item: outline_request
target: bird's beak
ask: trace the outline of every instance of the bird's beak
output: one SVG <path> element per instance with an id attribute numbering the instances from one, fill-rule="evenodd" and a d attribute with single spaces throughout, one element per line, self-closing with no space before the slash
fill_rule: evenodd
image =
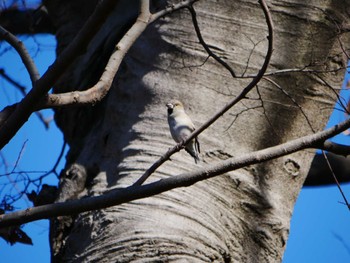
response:
<path id="1" fill-rule="evenodd" d="M 168 109 L 173 109 L 173 104 L 171 103 L 167 103 L 166 106 Z"/>

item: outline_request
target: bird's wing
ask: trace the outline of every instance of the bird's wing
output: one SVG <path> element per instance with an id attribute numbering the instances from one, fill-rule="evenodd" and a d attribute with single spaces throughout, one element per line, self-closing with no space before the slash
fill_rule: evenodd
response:
<path id="1" fill-rule="evenodd" d="M 195 127 L 192 121 L 186 113 L 185 117 L 187 118 L 184 118 L 184 122 L 188 127 L 188 128 L 192 133 L 195 129 Z"/>
<path id="2" fill-rule="evenodd" d="M 199 154 L 200 152 L 200 145 L 197 137 L 195 137 L 195 147 L 198 152 Z"/>

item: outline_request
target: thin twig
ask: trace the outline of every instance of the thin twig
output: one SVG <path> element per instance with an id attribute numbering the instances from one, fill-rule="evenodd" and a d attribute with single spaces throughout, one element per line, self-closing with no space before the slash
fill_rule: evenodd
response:
<path id="1" fill-rule="evenodd" d="M 342 49 L 343 53 L 347 58 L 348 61 L 350 58 L 350 57 L 345 48 L 344 47 L 343 43 L 340 38 L 340 36 L 337 37 L 338 41 L 339 44 L 341 49 Z"/>
<path id="2" fill-rule="evenodd" d="M 245 34 L 244 34 L 247 38 L 253 45 L 253 48 L 251 49 L 249 54 L 248 57 L 247 61 L 246 66 L 242 74 L 241 75 L 242 78 L 246 73 L 249 67 L 249 65 L 250 61 L 255 49 L 264 39 L 260 40 L 256 43 L 249 37 Z"/>
<path id="3" fill-rule="evenodd" d="M 237 76 L 236 75 L 231 67 L 224 61 L 214 53 L 211 50 L 208 45 L 204 40 L 203 38 L 198 24 L 196 12 L 193 6 L 191 4 L 188 8 L 191 14 L 193 26 L 194 26 L 197 37 L 199 41 L 210 57 L 214 58 L 214 59 L 230 72 L 231 76 L 235 78 Z"/>
<path id="4" fill-rule="evenodd" d="M 0 75 L 7 81 L 19 90 L 22 95 L 25 96 L 27 95 L 26 89 L 27 88 L 21 85 L 7 74 L 6 73 L 4 70 L 5 69 L 0 69 Z M 44 115 L 39 111 L 35 112 L 40 121 L 41 121 L 46 129 L 50 128 L 49 127 L 50 120 L 49 119 L 45 119 Z"/>
<path id="5" fill-rule="evenodd" d="M 40 75 L 38 70 L 28 51 L 22 41 L 21 41 L 15 36 L 9 32 L 4 28 L 0 25 L 0 38 L 4 38 L 17 52 L 21 58 L 29 74 L 32 84 L 33 88 L 35 83 L 40 77 Z"/>
<path id="6" fill-rule="evenodd" d="M 239 112 L 235 114 L 232 114 L 233 118 L 233 119 L 229 125 L 224 131 L 227 132 L 232 126 L 238 118 L 238 117 L 244 113 L 249 111 L 252 110 L 260 108 L 262 108 L 262 105 L 255 105 L 257 106 L 247 107 Z"/>
<path id="7" fill-rule="evenodd" d="M 265 73 L 264 76 L 270 76 L 283 74 L 296 73 L 311 73 L 309 74 L 316 73 L 335 73 L 348 68 L 349 67 L 341 67 L 334 69 L 327 70 L 323 70 L 309 69 L 308 66 L 306 66 L 302 68 L 297 68 L 287 69 L 277 70 Z M 255 75 L 249 74 L 251 75 L 237 76 L 237 78 L 253 78 L 257 76 Z"/>
<path id="8" fill-rule="evenodd" d="M 258 85 L 256 85 L 256 91 L 260 100 L 263 111 L 263 114 L 266 120 L 270 127 L 272 132 L 278 137 L 280 137 L 280 135 L 276 129 L 276 127 L 274 126 L 267 113 L 267 110 L 266 110 L 264 101 Z"/>
<path id="9" fill-rule="evenodd" d="M 290 99 L 293 103 L 293 104 L 297 106 L 301 112 L 308 124 L 311 130 L 311 131 L 315 132 L 314 128 L 313 128 L 311 123 L 309 119 L 303 109 L 291 95 L 278 84 L 278 83 L 271 79 L 266 77 L 263 78 L 272 84 L 276 87 Z"/>
<path id="10" fill-rule="evenodd" d="M 338 234 L 334 232 L 333 233 L 334 237 L 341 243 L 346 250 L 349 256 L 350 256 L 350 247 L 348 243 L 343 239 L 343 237 Z"/>
<path id="11" fill-rule="evenodd" d="M 18 182 L 17 180 L 13 180 L 11 176 L 13 174 L 14 174 L 15 169 L 17 168 L 19 163 L 21 159 L 27 143 L 29 141 L 27 140 L 23 143 L 14 165 L 11 172 L 10 173 L 6 173 L 6 177 L 7 177 L 10 183 L 11 185 L 12 183 L 13 188 L 17 191 L 19 198 L 23 195 L 23 193 L 20 188 L 19 188 L 17 184 Z"/>
<path id="12" fill-rule="evenodd" d="M 12 206 L 15 202 L 19 200 L 24 196 L 26 196 L 27 191 L 30 187 L 34 185 L 39 189 L 42 184 L 43 179 L 51 174 L 55 174 L 58 178 L 58 174 L 56 170 L 64 154 L 66 146 L 66 142 L 63 143 L 61 150 L 57 159 L 52 168 L 48 171 L 14 171 L 17 167 L 27 141 L 23 145 L 19 154 L 15 165 L 11 172 L 7 172 L 4 174 L 0 174 L 0 178 L 5 175 L 16 190 L 18 194 L 13 196 L 11 195 L 4 195 L 2 202 Z M 20 175 L 24 178 L 13 180 L 10 175 Z M 20 190 L 17 185 L 20 182 L 24 184 L 24 188 Z M 33 175 L 35 174 L 42 174 L 34 179 L 33 177 L 28 175 Z"/>
<path id="13" fill-rule="evenodd" d="M 348 145 L 339 144 L 331 141 L 326 141 L 318 146 L 319 149 L 323 150 L 339 155 L 346 157 L 350 155 L 350 146 Z"/>
<path id="14" fill-rule="evenodd" d="M 12 171 L 13 172 L 17 167 L 24 151 L 26 145 L 28 141 L 29 140 L 25 140 L 25 141 L 22 146 L 17 158 L 13 168 Z"/>
<path id="15" fill-rule="evenodd" d="M 56 175 L 57 178 L 58 176 L 58 174 L 56 170 L 64 154 L 65 150 L 67 144 L 66 141 L 64 141 L 60 152 L 58 157 L 55 163 L 51 169 L 51 170 L 45 173 L 35 180 L 35 181 L 39 181 L 41 184 L 42 179 L 46 177 L 47 176 L 52 173 Z"/>
<path id="16" fill-rule="evenodd" d="M 172 13 L 178 10 L 180 10 L 192 5 L 199 0 L 182 0 L 182 1 L 176 4 L 172 4 L 168 6 L 164 9 L 157 12 L 153 14 L 152 15 L 149 21 L 151 23 L 155 22 L 155 21 L 164 16 L 170 13 Z"/>
<path id="17" fill-rule="evenodd" d="M 346 112 L 349 114 L 348 110 L 347 112 L 347 108 L 346 106 L 342 100 L 342 99 L 338 93 L 332 86 L 331 84 L 330 84 L 325 80 L 318 74 L 317 73 L 313 73 L 313 75 L 317 77 L 321 82 L 333 92 L 336 97 L 338 102 L 340 105 L 344 110 Z"/>
<path id="18" fill-rule="evenodd" d="M 325 151 L 322 150 L 322 153 L 325 159 L 330 170 L 336 184 L 341 194 L 348 209 L 350 210 L 350 206 L 344 193 L 339 183 L 330 163 L 326 154 L 325 155 Z"/>
<path id="19" fill-rule="evenodd" d="M 52 171 L 56 173 L 57 172 L 55 172 L 63 156 L 67 145 L 66 141 L 64 141 L 62 146 L 61 151 L 56 161 L 56 162 L 51 170 Z"/>
<path id="20" fill-rule="evenodd" d="M 23 96 L 25 96 L 27 94 L 26 89 L 27 88 L 23 86 L 16 81 L 7 74 L 4 69 L 1 68 L 0 70 L 0 74 L 6 81 L 12 85 L 17 89 L 18 89 Z"/>

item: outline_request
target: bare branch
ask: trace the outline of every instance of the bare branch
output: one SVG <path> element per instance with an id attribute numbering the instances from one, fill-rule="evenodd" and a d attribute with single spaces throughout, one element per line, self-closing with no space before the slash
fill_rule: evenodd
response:
<path id="1" fill-rule="evenodd" d="M 11 84 L 17 89 L 18 89 L 23 96 L 27 95 L 26 94 L 26 87 L 25 87 L 21 85 L 7 74 L 6 74 L 5 70 L 1 68 L 0 70 L 0 74 L 5 80 Z"/>
<path id="2" fill-rule="evenodd" d="M 343 43 L 340 37 L 340 36 L 337 37 L 338 41 L 338 42 L 341 48 L 343 53 L 347 58 L 348 61 L 350 58 L 350 56 L 344 47 Z"/>
<path id="3" fill-rule="evenodd" d="M 18 168 L 18 164 L 22 155 L 26 142 L 25 142 L 22 147 L 19 154 L 14 166 L 11 171 L 7 172 L 4 174 L 0 174 L 0 177 L 6 176 L 11 184 L 18 194 L 14 195 L 4 195 L 4 196 L 0 203 L 0 207 L 4 206 L 4 204 L 11 206 L 17 201 L 23 198 L 27 194 L 27 190 L 34 185 L 36 188 L 36 192 L 39 192 L 39 189 L 43 187 L 43 179 L 47 177 L 51 174 L 53 174 L 58 178 L 58 172 L 56 171 L 59 164 L 64 154 L 66 146 L 66 142 L 63 143 L 62 148 L 57 159 L 52 168 L 48 171 L 16 171 L 16 168 Z M 20 179 L 12 179 L 10 175 L 21 175 Z M 24 184 L 23 189 L 19 189 L 17 185 L 19 183 Z M 6 161 L 2 154 L 0 156 L 4 161 Z M 40 174 L 37 177 L 31 176 L 36 174 Z"/>
<path id="4" fill-rule="evenodd" d="M 149 22 L 152 23 L 162 17 L 168 14 L 184 8 L 187 8 L 199 0 L 182 0 L 182 1 L 176 4 L 170 5 L 165 8 L 166 9 L 161 10 L 156 13 L 152 14 L 152 15 Z"/>
<path id="5" fill-rule="evenodd" d="M 56 161 L 56 162 L 50 172 L 55 173 L 57 177 L 57 175 L 58 175 L 56 171 L 57 168 L 62 158 L 65 151 L 67 145 L 66 141 L 64 141 L 62 146 L 61 151 Z"/>
<path id="6" fill-rule="evenodd" d="M 262 97 L 262 95 L 258 86 L 259 85 L 256 85 L 256 89 L 258 96 L 259 101 L 260 99 L 262 110 L 263 108 L 263 114 L 265 118 L 271 129 L 271 130 L 276 136 L 280 136 L 277 131 L 273 124 L 272 123 L 267 113 L 267 111 L 265 107 L 265 103 Z"/>
<path id="7" fill-rule="evenodd" d="M 320 76 L 320 74 L 314 73 L 312 74 L 317 77 L 318 81 L 319 79 L 321 83 L 327 87 L 333 92 L 337 99 L 337 103 L 340 104 L 341 108 L 348 114 L 350 113 L 347 110 L 347 105 L 346 107 L 347 102 L 342 98 L 340 96 L 336 90 L 336 89 L 332 87 L 332 85 L 328 83 L 325 79 Z"/>
<path id="8" fill-rule="evenodd" d="M 322 154 L 316 154 L 311 162 L 311 166 L 303 186 L 309 187 L 316 186 L 329 185 L 334 184 L 334 180 L 332 175 L 329 170 L 327 163 Z M 346 158 L 340 155 L 329 152 L 326 152 L 327 158 L 333 169 L 335 174 L 337 175 L 337 178 L 340 183 L 345 183 L 350 181 L 350 158 Z"/>
<path id="9" fill-rule="evenodd" d="M 317 148 L 330 152 L 331 152 L 335 154 L 344 156 L 345 157 L 349 155 L 350 155 L 350 146 L 346 145 L 338 144 L 334 142 L 328 141 L 326 141 L 321 145 Z"/>
<path id="10" fill-rule="evenodd" d="M 188 9 L 191 14 L 193 24 L 199 41 L 210 57 L 212 57 L 219 63 L 229 71 L 232 77 L 236 78 L 236 75 L 231 67 L 224 61 L 214 53 L 211 50 L 204 40 L 201 33 L 200 29 L 198 25 L 197 16 L 195 10 L 192 5 L 188 7 Z"/>
<path id="11" fill-rule="evenodd" d="M 47 95 L 44 101 L 41 105 L 38 105 L 39 108 L 44 108 L 59 107 L 73 105 L 95 104 L 103 99 L 108 92 L 112 84 L 114 78 L 124 57 L 133 44 L 146 28 L 149 23 L 151 15 L 149 9 L 149 0 L 143 0 L 140 9 L 140 13 L 136 21 L 116 46 L 114 51 L 110 58 L 100 79 L 94 86 L 84 91 L 76 91 L 65 93 Z"/>
<path id="12" fill-rule="evenodd" d="M 34 62 L 28 52 L 22 41 L 21 41 L 15 36 L 9 32 L 4 28 L 0 25 L 0 38 L 2 38 L 6 40 L 17 52 L 21 58 L 29 74 L 30 78 L 32 82 L 32 86 L 34 86 L 34 84 L 40 77 L 39 71 L 38 71 Z"/>
<path id="13" fill-rule="evenodd" d="M 233 118 L 231 122 L 225 130 L 226 133 L 229 130 L 239 117 L 239 116 L 248 111 L 260 108 L 263 108 L 263 105 L 260 105 L 248 107 L 243 104 L 246 108 L 235 114 L 229 114 L 233 116 Z"/>
<path id="14" fill-rule="evenodd" d="M 324 151 L 322 151 L 322 153 L 325 159 L 330 170 L 336 184 L 343 198 L 348 209 L 350 210 L 350 206 L 344 193 L 342 189 L 334 172 Z"/>
<path id="15" fill-rule="evenodd" d="M 264 39 L 260 40 L 256 43 L 249 37 L 245 34 L 244 34 L 247 38 L 253 45 L 253 47 L 250 51 L 247 61 L 246 66 L 242 74 L 241 75 L 242 78 L 246 73 L 249 67 L 249 65 L 250 61 L 255 49 Z"/>
<path id="16" fill-rule="evenodd" d="M 42 219 L 79 213 L 113 206 L 139 199 L 156 195 L 169 190 L 180 187 L 188 187 L 200 181 L 208 179 L 250 165 L 263 162 L 287 155 L 308 148 L 314 148 L 322 144 L 326 140 L 343 131 L 350 127 L 350 119 L 345 121 L 326 130 L 306 136 L 275 146 L 249 153 L 243 154 L 238 157 L 230 158 L 216 165 L 202 168 L 192 172 L 169 177 L 155 182 L 144 185 L 134 185 L 124 188 L 112 190 L 100 196 L 90 197 L 58 203 L 29 208 L 27 209 L 6 214 L 0 216 L 0 228 L 14 225 L 18 225 Z"/>
<path id="17" fill-rule="evenodd" d="M 349 256 L 350 254 L 350 247 L 348 243 L 342 238 L 342 236 L 332 231 L 333 232 L 333 236 L 341 243 L 346 250 L 348 254 Z"/>
<path id="18" fill-rule="evenodd" d="M 311 73 L 309 74 L 316 73 L 335 73 L 348 68 L 349 67 L 341 67 L 333 69 L 326 70 L 324 69 L 320 70 L 314 69 L 310 69 L 309 66 L 306 66 L 302 68 L 294 68 L 278 70 L 267 72 L 263 75 L 266 77 L 267 76 L 280 75 L 280 74 L 299 73 Z M 237 76 L 237 78 L 253 78 L 257 76 L 255 75 L 249 74 L 251 75 Z"/>
<path id="19" fill-rule="evenodd" d="M 277 83 L 271 79 L 266 77 L 264 77 L 264 79 L 271 83 L 287 96 L 293 103 L 293 104 L 297 106 L 301 112 L 308 124 L 311 130 L 311 131 L 315 132 L 314 128 L 313 128 L 311 123 L 309 119 L 306 114 L 302 108 L 290 94 L 285 90 Z"/>
<path id="20" fill-rule="evenodd" d="M 193 132 L 186 140 L 178 144 L 172 148 L 150 167 L 133 185 L 140 185 L 162 164 L 170 158 L 170 156 L 184 148 L 184 146 L 206 129 L 237 103 L 246 97 L 246 96 L 259 82 L 265 73 L 270 61 L 272 55 L 273 49 L 273 43 L 274 39 L 273 26 L 272 18 L 271 18 L 269 10 L 264 0 L 260 0 L 259 2 L 263 10 L 268 28 L 268 48 L 266 56 L 263 64 L 256 77 L 244 88 L 240 94 L 229 102 L 226 106 L 221 109 L 212 117 L 198 129 Z"/>
<path id="21" fill-rule="evenodd" d="M 12 172 L 16 169 L 23 154 L 25 148 L 28 141 L 27 139 L 23 144 L 17 158 L 14 166 L 12 170 Z"/>

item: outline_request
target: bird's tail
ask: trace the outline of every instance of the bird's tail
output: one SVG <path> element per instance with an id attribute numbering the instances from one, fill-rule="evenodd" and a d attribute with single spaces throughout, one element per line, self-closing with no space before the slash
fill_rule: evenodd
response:
<path id="1" fill-rule="evenodd" d="M 186 148 L 184 149 L 193 157 L 196 164 L 200 161 L 200 159 L 197 152 L 194 152 Z"/>
<path id="2" fill-rule="evenodd" d="M 199 155 L 200 149 L 199 143 L 197 138 L 193 139 L 195 140 L 193 144 L 190 144 L 190 147 L 188 146 L 184 149 L 193 157 L 196 164 L 200 161 Z"/>

